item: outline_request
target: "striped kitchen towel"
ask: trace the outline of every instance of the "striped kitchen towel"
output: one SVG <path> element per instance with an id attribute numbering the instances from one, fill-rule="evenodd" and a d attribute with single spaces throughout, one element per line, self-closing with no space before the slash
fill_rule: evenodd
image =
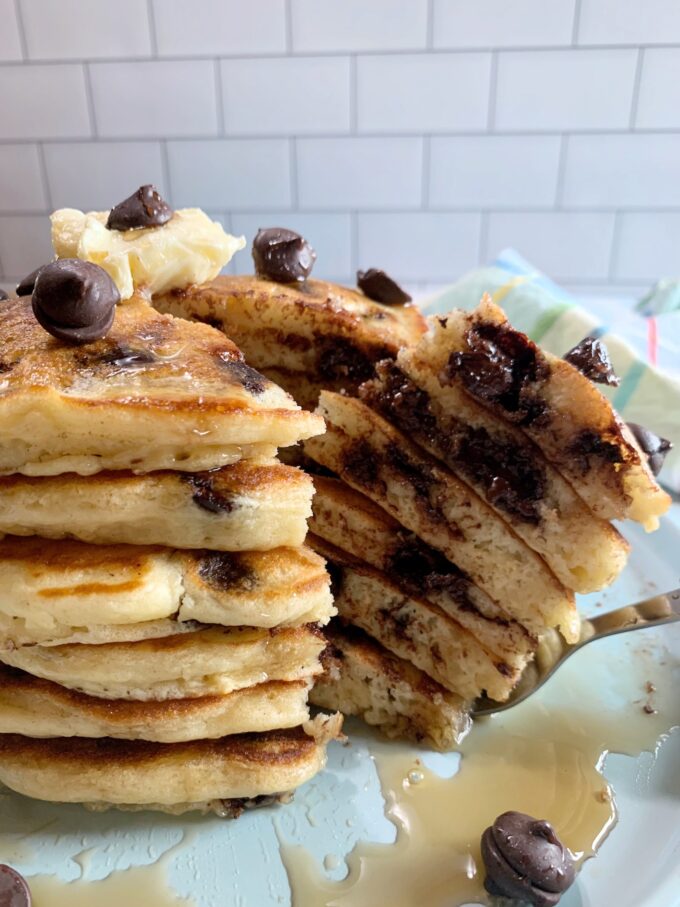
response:
<path id="1" fill-rule="evenodd" d="M 645 308 L 640 311 L 620 300 L 581 303 L 534 268 L 513 250 L 506 250 L 490 266 L 473 271 L 454 284 L 424 301 L 423 308 L 428 312 L 445 312 L 454 308 L 473 309 L 484 292 L 489 292 L 496 303 L 505 310 L 512 324 L 553 354 L 562 356 L 587 335 L 598 337 L 606 344 L 616 371 L 622 381 L 617 388 L 600 387 L 626 421 L 637 422 L 673 442 L 674 447 L 667 458 L 660 480 L 673 491 L 680 492 L 680 310 L 666 305 L 655 306 L 653 297 L 645 299 Z"/>

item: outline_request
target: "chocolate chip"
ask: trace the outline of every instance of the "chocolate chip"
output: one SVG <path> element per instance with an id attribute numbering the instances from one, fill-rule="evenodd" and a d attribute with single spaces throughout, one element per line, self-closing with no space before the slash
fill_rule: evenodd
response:
<path id="1" fill-rule="evenodd" d="M 193 502 L 203 509 L 215 514 L 232 512 L 236 504 L 233 499 L 215 489 L 213 476 L 208 473 L 201 474 L 186 474 L 181 478 L 191 486 L 193 492 L 192 497 Z"/>
<path id="2" fill-rule="evenodd" d="M 239 553 L 233 553 L 214 551 L 208 551 L 201 557 L 198 570 L 200 577 L 208 584 L 222 590 L 232 590 L 237 588 L 246 591 L 251 591 L 257 587 L 257 577 Z"/>
<path id="3" fill-rule="evenodd" d="M 220 352 L 217 357 L 220 364 L 225 370 L 229 372 L 234 380 L 242 385 L 245 390 L 254 395 L 259 395 L 265 392 L 267 384 L 267 379 L 253 368 L 248 365 L 242 360 L 233 358 L 233 355 L 229 352 Z"/>
<path id="4" fill-rule="evenodd" d="M 60 259 L 41 268 L 36 281 L 32 299 L 33 312 L 40 325 L 54 337 L 75 344 L 91 342 L 103 338 L 109 330 L 113 322 L 116 305 L 120 300 L 118 289 L 108 273 L 95 264 L 77 259 Z"/>
<path id="5" fill-rule="evenodd" d="M 668 440 L 660 437 L 648 429 L 636 423 L 628 422 L 628 427 L 631 431 L 643 453 L 647 456 L 649 467 L 652 473 L 657 476 L 661 470 L 666 456 L 673 447 L 672 443 Z"/>
<path id="6" fill-rule="evenodd" d="M 25 879 L 15 870 L 11 867 L 4 864 L 0 864 L 0 904 L 3 907 L 31 907 L 32 901 L 29 887 Z"/>
<path id="7" fill-rule="evenodd" d="M 267 228 L 259 230 L 253 242 L 252 253 L 256 273 L 261 277 L 281 283 L 303 282 L 310 275 L 316 258 L 316 253 L 309 243 L 299 234 L 284 228 Z"/>
<path id="8" fill-rule="evenodd" d="M 9 296 L 7 292 L 2 289 L 0 289 L 0 301 L 5 301 L 9 299 Z"/>
<path id="9" fill-rule="evenodd" d="M 615 373 L 606 346 L 599 340 L 591 337 L 587 337 L 565 354 L 564 359 L 576 368 L 584 375 L 594 382 L 616 387 L 621 383 L 619 378 Z"/>
<path id="10" fill-rule="evenodd" d="M 16 287 L 16 292 L 19 297 L 31 295 L 33 292 L 37 277 L 43 266 L 40 266 L 25 277 L 23 279 Z"/>
<path id="11" fill-rule="evenodd" d="M 538 348 L 527 336 L 504 325 L 480 324 L 470 329 L 466 334 L 467 350 L 463 352 L 453 352 L 444 371 L 443 380 L 459 377 L 468 392 L 478 399 L 497 404 L 521 424 L 531 424 L 542 416 L 546 408 L 542 400 L 534 396 L 531 385 L 543 381 L 549 373 L 549 366 L 538 356 Z"/>
<path id="12" fill-rule="evenodd" d="M 106 336 L 112 324 L 120 294 L 114 282 L 104 269 L 88 261 L 82 261 L 78 258 L 61 258 L 40 269 L 33 292 L 33 312 L 39 324 L 52 336 L 70 343 L 88 343 Z"/>
<path id="13" fill-rule="evenodd" d="M 406 304 L 413 298 L 408 294 L 383 270 L 371 268 L 366 271 L 357 271 L 357 285 L 369 299 L 388 305 Z"/>
<path id="14" fill-rule="evenodd" d="M 316 370 L 320 378 L 324 381 L 343 381 L 362 382 L 374 376 L 374 367 L 373 360 L 350 340 L 340 336 L 331 336 L 326 338 L 320 338 L 316 346 L 317 358 Z M 376 352 L 376 358 L 382 358 L 383 350 Z M 389 351 L 385 350 L 385 354 L 389 355 Z"/>
<path id="15" fill-rule="evenodd" d="M 109 230 L 124 231 L 135 229 L 160 226 L 168 222 L 172 217 L 174 212 L 160 195 L 153 185 L 148 184 L 141 186 L 138 190 L 116 206 L 110 211 L 106 226 Z"/>
<path id="16" fill-rule="evenodd" d="M 492 826 L 486 829 L 482 837 L 482 858 L 486 868 L 485 888 L 492 895 L 513 898 L 530 903 L 536 907 L 554 907 L 566 889 L 573 883 L 575 876 L 575 865 L 570 853 L 561 843 L 550 823 L 544 820 L 537 820 L 523 813 L 512 811 L 499 815 Z"/>

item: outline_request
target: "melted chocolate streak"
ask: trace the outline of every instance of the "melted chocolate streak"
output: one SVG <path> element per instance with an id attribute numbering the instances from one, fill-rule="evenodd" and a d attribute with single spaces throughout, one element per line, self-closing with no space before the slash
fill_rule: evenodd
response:
<path id="1" fill-rule="evenodd" d="M 447 433 L 442 432 L 432 411 L 429 394 L 416 386 L 395 364 L 381 363 L 378 369 L 382 383 L 374 387 L 366 386 L 363 390 L 364 399 L 415 440 L 433 446 L 446 464 L 481 485 L 489 502 L 524 522 L 536 524 L 540 521 L 539 504 L 545 493 L 545 472 L 519 444 L 495 441 L 484 428 L 475 429 L 459 421 L 450 426 Z"/>
<path id="2" fill-rule="evenodd" d="M 256 574 L 246 565 L 238 554 L 218 551 L 208 551 L 202 555 L 199 566 L 199 574 L 206 583 L 221 590 L 236 589 L 252 592 L 258 585 Z"/>

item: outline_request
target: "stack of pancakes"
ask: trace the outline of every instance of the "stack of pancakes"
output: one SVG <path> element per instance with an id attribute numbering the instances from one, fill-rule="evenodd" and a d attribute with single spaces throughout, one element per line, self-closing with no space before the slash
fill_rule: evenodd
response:
<path id="1" fill-rule="evenodd" d="M 4 302 L 0 320 L 0 426 L 0 577 L 0 782 L 17 791 L 41 799 L 134 809 L 150 807 L 172 812 L 200 809 L 233 816 L 247 806 L 283 797 L 323 767 L 326 740 L 338 731 L 336 719 L 309 719 L 308 694 L 326 642 L 319 628 L 335 613 L 323 559 L 304 545 L 313 489 L 309 476 L 276 460 L 276 450 L 324 431 L 322 418 L 300 409 L 286 393 L 247 365 L 237 347 L 213 328 L 161 315 L 136 296 L 117 308 L 112 328 L 104 338 L 75 347 L 53 337 L 37 324 L 27 297 Z"/>
<path id="2" fill-rule="evenodd" d="M 591 592 L 611 583 L 625 565 L 628 546 L 609 520 L 630 518 L 652 530 L 671 502 L 656 482 L 643 451 L 593 382 L 615 380 L 604 350 L 580 344 L 565 361 L 549 355 L 509 325 L 502 311 L 486 297 L 476 311 L 433 318 L 419 343 L 377 366 L 377 377 L 360 386 L 358 399 L 323 391 L 318 411 L 327 419 L 327 434 L 304 443 L 305 453 L 337 478 L 317 478 L 310 542 L 334 566 L 336 603 L 341 619 L 356 626 L 463 701 L 485 693 L 496 701 L 507 698 L 543 635 L 557 627 L 568 642 L 579 638 L 579 620 L 573 594 Z M 318 704 L 346 707 L 360 673 L 341 633 L 336 667 L 314 690 Z M 459 711 L 447 717 L 451 730 L 444 741 L 440 722 L 423 734 L 436 744 L 450 743 L 462 725 Z M 383 714 L 367 714 L 379 725 L 393 706 L 383 704 Z M 363 665 L 365 684 L 371 684 L 370 665 Z"/>

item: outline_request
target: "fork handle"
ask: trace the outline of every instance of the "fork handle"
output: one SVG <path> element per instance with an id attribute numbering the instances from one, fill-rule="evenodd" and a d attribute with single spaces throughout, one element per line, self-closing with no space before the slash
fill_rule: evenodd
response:
<path id="1" fill-rule="evenodd" d="M 636 604 L 627 606 L 584 621 L 584 632 L 580 644 L 595 638 L 600 638 L 651 626 L 660 626 L 680 621 L 680 588 L 670 592 L 652 597 Z"/>

